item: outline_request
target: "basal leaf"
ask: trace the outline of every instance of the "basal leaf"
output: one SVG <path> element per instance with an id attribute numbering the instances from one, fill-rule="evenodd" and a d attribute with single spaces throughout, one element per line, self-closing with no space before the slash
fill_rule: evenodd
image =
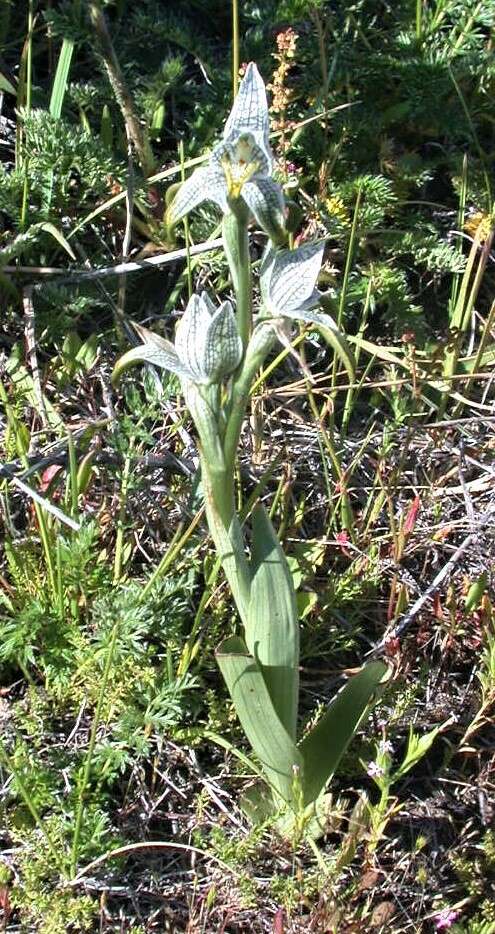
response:
<path id="1" fill-rule="evenodd" d="M 341 758 L 354 735 L 367 711 L 368 706 L 373 700 L 386 680 L 389 669 L 383 661 L 376 661 L 368 664 L 356 675 L 349 680 L 330 704 L 326 712 L 312 730 L 298 745 L 304 761 L 304 775 L 303 784 L 305 804 L 309 804 L 317 798 L 337 768 Z"/>
<path id="2" fill-rule="evenodd" d="M 297 770 L 301 776 L 302 757 L 277 715 L 273 706 L 260 666 L 250 654 L 243 640 L 238 637 L 232 637 L 221 644 L 216 654 L 216 658 L 232 699 L 242 727 L 261 765 L 264 774 L 269 784 L 282 799 L 289 804 L 293 802 L 294 778 Z"/>
<path id="3" fill-rule="evenodd" d="M 253 536 L 252 552 L 254 573 L 252 582 L 246 631 L 246 641 L 248 649 L 260 665 L 267 688 L 276 713 L 290 736 L 295 740 L 296 734 L 299 685 L 299 631 L 295 595 L 291 573 L 272 524 L 263 506 L 259 504 L 253 512 L 252 522 Z"/>

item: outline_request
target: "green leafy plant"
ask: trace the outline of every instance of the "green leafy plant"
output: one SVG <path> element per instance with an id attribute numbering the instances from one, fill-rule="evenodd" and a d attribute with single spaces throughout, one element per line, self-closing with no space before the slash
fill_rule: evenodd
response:
<path id="1" fill-rule="evenodd" d="M 270 519 L 261 502 L 254 506 L 251 518 L 251 546 L 248 555 L 244 532 L 235 508 L 234 483 L 237 448 L 253 381 L 278 336 L 284 345 L 289 342 L 291 321 L 298 321 L 320 330 L 352 376 L 353 358 L 347 342 L 330 315 L 319 310 L 320 295 L 316 287 L 323 256 L 323 243 L 307 243 L 293 250 L 285 248 L 288 238 L 283 193 L 272 175 L 272 158 L 268 138 L 268 112 L 264 85 L 255 64 L 249 64 L 219 144 L 213 149 L 206 167 L 198 169 L 177 191 L 167 211 L 167 222 L 172 227 L 205 199 L 213 201 L 222 209 L 224 245 L 236 297 L 236 314 L 228 301 L 217 309 L 206 293 L 192 296 L 177 330 L 175 344 L 139 326 L 143 344 L 123 355 L 113 372 L 116 380 L 128 365 L 142 360 L 176 373 L 198 433 L 206 517 L 244 628 L 243 635 L 229 637 L 218 647 L 216 657 L 243 728 L 258 761 L 257 771 L 270 791 L 255 791 L 244 804 L 252 816 L 262 817 L 269 813 L 285 811 L 283 827 L 302 828 L 309 812 L 313 812 L 343 754 L 388 673 L 383 661 L 371 662 L 346 684 L 314 727 L 298 740 L 297 733 L 299 690 L 299 626 L 292 575 Z M 252 216 L 269 237 L 260 272 L 261 308 L 254 317 L 248 226 Z"/>

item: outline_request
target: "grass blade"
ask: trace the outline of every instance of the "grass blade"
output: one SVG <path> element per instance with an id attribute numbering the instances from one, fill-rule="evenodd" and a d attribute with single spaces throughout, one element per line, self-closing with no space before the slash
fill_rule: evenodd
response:
<path id="1" fill-rule="evenodd" d="M 74 43 L 72 39 L 64 38 L 58 61 L 51 94 L 49 109 L 51 116 L 58 120 L 60 118 L 64 99 L 68 83 L 68 77 L 71 65 L 74 48 Z"/>

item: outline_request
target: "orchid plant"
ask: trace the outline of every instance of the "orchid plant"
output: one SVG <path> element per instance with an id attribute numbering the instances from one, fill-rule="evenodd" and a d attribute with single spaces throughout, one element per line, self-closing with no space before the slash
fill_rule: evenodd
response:
<path id="1" fill-rule="evenodd" d="M 176 193 L 168 209 L 168 224 L 174 225 L 205 200 L 216 202 L 223 214 L 223 239 L 235 296 L 235 311 L 228 300 L 217 307 L 207 293 L 192 296 L 178 325 L 174 344 L 138 325 L 136 329 L 143 343 L 122 356 L 114 371 L 116 379 L 132 362 L 147 362 L 177 374 L 197 431 L 203 489 L 208 525 L 241 619 L 242 634 L 229 637 L 218 648 L 216 658 L 243 728 L 255 754 L 264 793 L 255 788 L 245 799 L 246 809 L 255 817 L 277 812 L 283 822 L 298 820 L 323 800 L 325 788 L 354 733 L 387 676 L 387 666 L 380 661 L 369 663 L 348 681 L 313 728 L 298 740 L 299 660 L 299 628 L 294 587 L 289 567 L 268 514 L 259 502 L 251 514 L 251 547 L 247 546 L 235 505 L 235 461 L 253 380 L 277 339 L 288 342 L 292 321 L 308 323 L 321 332 L 352 376 L 354 359 L 346 341 L 330 315 L 321 311 L 317 286 L 325 244 L 312 242 L 290 250 L 283 192 L 272 175 L 273 159 L 269 143 L 269 121 L 265 87 L 255 64 L 249 64 L 219 144 L 213 149 L 208 164 L 194 172 Z M 268 236 L 260 273 L 260 306 L 253 315 L 249 228 L 252 220 Z"/>

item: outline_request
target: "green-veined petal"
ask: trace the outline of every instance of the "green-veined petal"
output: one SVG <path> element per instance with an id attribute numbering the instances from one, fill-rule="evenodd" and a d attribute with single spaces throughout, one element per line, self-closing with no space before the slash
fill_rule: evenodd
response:
<path id="1" fill-rule="evenodd" d="M 304 245 L 294 250 L 282 250 L 276 251 L 272 262 L 266 257 L 266 267 L 262 270 L 263 280 L 263 291 L 268 298 L 268 310 L 273 314 L 289 315 L 300 307 L 305 305 L 314 295 L 323 257 L 324 243 L 314 243 Z"/>
<path id="2" fill-rule="evenodd" d="M 167 211 L 166 220 L 168 225 L 173 226 L 200 204 L 206 201 L 212 201 L 219 205 L 223 211 L 227 211 L 226 188 L 226 179 L 220 166 L 211 162 L 208 166 L 198 169 L 181 185 Z"/>
<path id="3" fill-rule="evenodd" d="M 271 153 L 269 145 L 269 117 L 265 86 L 260 74 L 255 64 L 251 62 L 247 67 L 245 74 L 242 80 L 230 114 L 224 128 L 224 139 L 229 140 L 242 132 L 250 131 L 254 134 L 258 144 L 262 146 L 271 165 Z"/>
<path id="4" fill-rule="evenodd" d="M 190 299 L 183 315 L 178 324 L 175 337 L 175 346 L 179 359 L 192 375 L 195 381 L 202 383 L 207 382 L 208 378 L 204 365 L 206 340 L 211 318 L 210 311 L 200 295 L 193 294 Z"/>
<path id="5" fill-rule="evenodd" d="M 284 226 L 284 200 L 281 187 L 269 177 L 255 179 L 244 183 L 241 192 L 243 198 L 261 228 L 277 243 L 284 243 L 287 238 Z"/>
<path id="6" fill-rule="evenodd" d="M 134 324 L 134 326 L 143 340 L 143 344 L 134 347 L 121 356 L 115 365 L 112 376 L 112 382 L 116 383 L 125 369 L 136 363 L 149 363 L 169 371 L 180 377 L 190 380 L 192 376 L 180 360 L 172 343 L 140 325 Z"/>
<path id="7" fill-rule="evenodd" d="M 205 344 L 203 368 L 207 376 L 209 382 L 220 382 L 222 378 L 232 373 L 238 366 L 242 357 L 243 348 L 242 341 L 240 337 L 234 312 L 230 301 L 224 301 L 210 320 Z"/>

